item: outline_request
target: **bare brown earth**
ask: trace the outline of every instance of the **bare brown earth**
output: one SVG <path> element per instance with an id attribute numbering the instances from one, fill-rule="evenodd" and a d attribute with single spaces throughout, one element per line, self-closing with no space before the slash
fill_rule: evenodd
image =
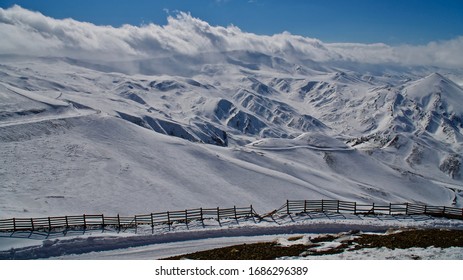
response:
<path id="1" fill-rule="evenodd" d="M 392 249 L 398 248 L 405 249 L 415 247 L 426 248 L 432 246 L 441 248 L 456 247 L 463 247 L 463 230 L 421 229 L 408 229 L 405 230 L 382 234 L 369 234 L 352 232 L 346 233 L 321 235 L 310 239 L 310 244 L 305 245 L 299 244 L 285 247 L 280 245 L 276 242 L 269 242 L 237 245 L 204 251 L 168 258 L 169 259 L 222 260 L 268 260 L 285 257 L 331 254 L 337 254 L 347 250 L 358 250 L 364 248 L 377 248 L 384 247 Z M 337 241 L 341 243 L 338 247 L 325 250 L 317 250 L 317 248 L 325 242 L 331 241 Z M 288 238 L 288 241 L 295 240 L 302 237 Z M 353 238 L 344 238 L 349 236 Z"/>

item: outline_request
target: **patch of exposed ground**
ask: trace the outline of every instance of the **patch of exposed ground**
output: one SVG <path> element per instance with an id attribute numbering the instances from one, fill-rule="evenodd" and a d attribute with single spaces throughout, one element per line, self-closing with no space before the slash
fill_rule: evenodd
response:
<path id="1" fill-rule="evenodd" d="M 433 246 L 441 248 L 456 247 L 463 247 L 463 230 L 422 229 L 407 229 L 398 231 L 389 231 L 383 234 L 369 234 L 357 232 L 349 232 L 345 233 L 320 235 L 310 238 L 309 241 L 302 244 L 297 243 L 298 237 L 288 238 L 286 245 L 282 245 L 280 241 L 238 245 L 220 248 L 167 258 L 172 260 L 179 259 L 214 260 L 269 260 L 284 257 L 296 257 L 301 256 L 335 254 L 341 253 L 347 250 L 358 250 L 364 248 L 378 248 L 385 247 L 391 249 L 405 249 L 415 247 L 425 248 Z M 298 244 L 290 245 L 292 241 Z"/>

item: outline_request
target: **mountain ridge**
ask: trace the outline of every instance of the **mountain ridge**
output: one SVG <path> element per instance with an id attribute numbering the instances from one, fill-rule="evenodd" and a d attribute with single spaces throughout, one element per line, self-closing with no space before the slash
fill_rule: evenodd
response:
<path id="1" fill-rule="evenodd" d="M 461 87 L 444 76 L 419 67 L 406 72 L 388 70 L 388 66 L 376 68 L 376 73 L 354 71 L 355 65 L 343 69 L 312 62 L 290 63 L 268 55 L 237 51 L 219 58 L 184 60 L 187 70 L 171 75 L 159 68 L 159 74 L 117 71 L 114 63 L 97 66 L 63 58 L 37 58 L 12 56 L 0 63 L 0 96 L 1 100 L 0 129 L 3 162 L 0 166 L 3 187 L 2 212 L 12 215 L 52 214 L 58 211 L 69 213 L 93 210 L 128 213 L 186 207 L 212 203 L 223 204 L 231 197 L 240 202 L 251 203 L 262 208 L 287 198 L 340 199 L 374 202 L 417 202 L 440 205 L 463 205 L 462 146 Z M 431 102 L 422 102 L 428 95 L 441 97 Z M 64 106 L 65 110 L 53 109 L 54 104 Z M 30 97 L 27 103 L 19 91 Z M 233 55 L 233 62 L 226 57 Z M 97 193 L 102 189 L 106 195 Z"/>

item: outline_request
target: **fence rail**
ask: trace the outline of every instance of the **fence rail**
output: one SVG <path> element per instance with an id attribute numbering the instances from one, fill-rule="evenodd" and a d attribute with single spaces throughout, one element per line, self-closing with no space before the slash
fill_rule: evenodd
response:
<path id="1" fill-rule="evenodd" d="M 175 223 L 182 223 L 187 224 L 193 221 L 203 221 L 206 219 L 216 219 L 220 224 L 220 220 L 227 219 L 251 218 L 258 217 L 252 205 L 248 207 L 218 208 L 210 208 L 188 209 L 177 211 L 171 211 L 131 216 L 104 216 L 103 214 L 93 215 L 66 216 L 39 218 L 22 218 L 0 219 L 0 231 L 29 231 L 42 230 L 49 231 L 55 229 L 83 228 L 106 227 L 113 227 L 119 229 L 134 227 L 142 225 L 149 225 L 152 227 L 164 224 L 170 227 Z"/>
<path id="2" fill-rule="evenodd" d="M 279 214 L 292 214 L 312 212 L 325 212 L 348 213 L 356 215 L 380 214 L 387 215 L 427 215 L 439 217 L 444 217 L 456 219 L 463 219 L 463 208 L 450 207 L 446 206 L 431 206 L 422 204 L 400 203 L 390 203 L 387 205 L 382 205 L 373 203 L 369 204 L 364 204 L 353 202 L 334 200 L 287 200 L 285 204 L 275 212 Z"/>
<path id="3" fill-rule="evenodd" d="M 104 216 L 103 214 L 91 215 L 86 214 L 82 215 L 39 218 L 13 218 L 0 220 L 0 232 L 23 231 L 34 231 L 39 230 L 48 231 L 60 229 L 78 228 L 113 227 L 119 230 L 126 228 L 135 227 L 142 225 L 148 225 L 153 228 L 157 225 L 167 225 L 170 229 L 173 224 L 179 223 L 188 225 L 191 221 L 202 221 L 204 226 L 204 220 L 209 219 L 217 220 L 219 223 L 224 219 L 255 218 L 261 219 L 278 214 L 296 214 L 312 212 L 324 212 L 347 213 L 357 215 L 426 215 L 456 219 L 463 219 L 463 208 L 459 208 L 444 206 L 432 206 L 419 204 L 403 203 L 390 203 L 387 205 L 371 204 L 334 200 L 287 200 L 285 204 L 278 209 L 266 214 L 260 215 L 255 211 L 252 205 L 248 207 L 218 208 L 206 208 L 188 209 L 177 211 L 171 211 L 130 216 Z"/>

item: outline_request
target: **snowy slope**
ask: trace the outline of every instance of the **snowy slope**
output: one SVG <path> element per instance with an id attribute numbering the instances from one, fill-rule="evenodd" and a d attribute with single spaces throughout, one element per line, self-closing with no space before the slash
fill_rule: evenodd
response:
<path id="1" fill-rule="evenodd" d="M 0 217 L 58 215 L 87 213 L 130 214 L 188 208 L 253 204 L 260 212 L 272 210 L 287 199 L 339 199 L 374 202 L 418 202 L 437 205 L 463 206 L 462 144 L 463 140 L 463 88 L 452 80 L 462 83 L 463 71 L 457 60 L 437 63 L 413 62 L 396 48 L 380 44 L 368 45 L 330 44 L 286 33 L 267 36 L 246 33 L 235 27 L 215 27 L 184 13 L 168 18 L 167 25 L 104 27 L 71 20 L 57 20 L 15 6 L 9 9 L 0 9 L 0 32 L 7 43 L 0 45 Z"/>
<path id="2" fill-rule="evenodd" d="M 253 57 L 239 63 L 215 64 L 225 72 L 215 71 L 214 75 L 198 73 L 192 77 L 163 75 L 158 76 L 99 71 L 71 63 L 66 59 L 10 57 L 1 64 L 1 118 L 0 123 L 2 195 L 1 200 L 2 216 L 35 216 L 86 213 L 128 214 L 203 206 L 253 205 L 261 211 L 270 211 L 288 199 L 314 199 L 327 198 L 360 201 L 394 202 L 409 201 L 440 205 L 461 205 L 462 174 L 458 167 L 461 161 L 461 120 L 457 103 L 443 99 L 448 106 L 439 112 L 442 120 L 454 121 L 448 132 L 455 137 L 443 139 L 441 134 L 423 130 L 421 112 L 429 112 L 428 105 L 418 101 L 417 87 L 429 82 L 429 78 L 412 81 L 381 77 L 374 82 L 355 73 L 331 72 L 312 74 L 295 74 L 272 68 Z M 432 83 L 450 85 L 439 89 L 450 98 L 460 98 L 461 89 L 442 76 L 431 75 Z M 248 70 L 249 59 L 254 60 L 258 70 Z"/>

